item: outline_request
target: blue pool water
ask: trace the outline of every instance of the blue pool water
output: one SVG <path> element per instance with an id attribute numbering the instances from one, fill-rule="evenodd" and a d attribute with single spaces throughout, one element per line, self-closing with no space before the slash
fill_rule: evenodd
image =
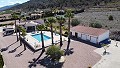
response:
<path id="1" fill-rule="evenodd" d="M 42 41 L 41 38 L 41 34 L 36 34 L 34 35 L 31 36 L 40 42 Z M 51 39 L 49 36 L 43 35 L 44 42 L 45 41 Z"/>

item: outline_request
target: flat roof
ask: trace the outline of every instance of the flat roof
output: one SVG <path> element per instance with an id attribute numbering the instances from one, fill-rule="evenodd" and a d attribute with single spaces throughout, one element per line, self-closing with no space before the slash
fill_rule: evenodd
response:
<path id="1" fill-rule="evenodd" d="M 89 27 L 83 26 L 74 26 L 76 27 L 72 27 L 71 30 L 72 31 L 78 32 L 91 35 L 96 36 L 98 36 L 108 31 L 109 30 L 98 28 Z"/>

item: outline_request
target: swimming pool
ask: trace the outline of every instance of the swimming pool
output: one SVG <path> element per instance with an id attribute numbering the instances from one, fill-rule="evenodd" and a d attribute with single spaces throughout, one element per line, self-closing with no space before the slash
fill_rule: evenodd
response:
<path id="1" fill-rule="evenodd" d="M 36 35 L 31 35 L 31 36 L 40 42 L 42 41 L 41 38 L 41 34 L 34 34 Z M 43 36 L 44 41 L 51 39 L 51 37 L 44 35 Z"/>

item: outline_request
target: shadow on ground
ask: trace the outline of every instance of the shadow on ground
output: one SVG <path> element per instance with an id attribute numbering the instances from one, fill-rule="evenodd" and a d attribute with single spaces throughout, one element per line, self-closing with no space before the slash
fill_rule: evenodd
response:
<path id="1" fill-rule="evenodd" d="M 63 64 L 64 63 L 54 62 L 47 56 L 43 57 L 45 58 L 40 59 L 40 58 L 43 54 L 45 51 L 42 51 L 40 55 L 39 54 L 38 58 L 31 59 L 33 60 L 28 62 L 29 63 L 30 63 L 28 67 L 30 68 L 35 67 L 38 65 L 42 66 L 46 68 L 62 68 Z"/>
<path id="2" fill-rule="evenodd" d="M 36 67 L 38 65 L 42 66 L 46 68 L 62 68 L 63 64 L 64 63 L 55 62 L 51 61 L 49 57 L 45 56 L 47 57 L 43 57 L 45 58 L 38 60 L 39 61 L 35 62 L 34 63 L 35 59 L 33 59 L 33 62 L 28 62 L 30 63 L 29 68 Z"/>
<path id="3" fill-rule="evenodd" d="M 71 39 L 77 41 L 82 42 L 89 45 L 93 46 L 97 48 L 101 48 L 101 45 L 95 44 L 88 41 L 83 40 L 78 38 L 72 37 L 71 38 Z"/>
<path id="4" fill-rule="evenodd" d="M 27 49 L 25 49 L 23 50 L 19 53 L 16 55 L 15 56 L 15 57 L 19 57 L 24 54 L 21 54 Z"/>
<path id="5" fill-rule="evenodd" d="M 8 52 L 9 53 L 14 53 L 20 46 L 21 48 L 21 45 Z"/>
<path id="6" fill-rule="evenodd" d="M 68 41 L 67 47 L 68 48 L 64 49 L 65 53 L 64 55 L 66 56 L 67 54 L 68 56 L 74 53 L 73 49 L 75 48 L 70 48 L 70 43 L 72 42 Z"/>
<path id="7" fill-rule="evenodd" d="M 9 48 L 11 46 L 18 42 L 18 41 L 15 42 L 6 47 L 1 49 L 1 52 L 7 51 Z"/>

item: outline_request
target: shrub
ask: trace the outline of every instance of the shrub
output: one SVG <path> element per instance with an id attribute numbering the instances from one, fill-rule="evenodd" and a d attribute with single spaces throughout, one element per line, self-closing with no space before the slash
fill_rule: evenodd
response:
<path id="1" fill-rule="evenodd" d="M 118 9 L 119 12 L 120 10 L 120 8 L 116 8 Z"/>
<path id="2" fill-rule="evenodd" d="M 79 22 L 78 19 L 73 19 L 71 23 L 72 26 L 76 26 L 80 24 L 80 20 Z"/>
<path id="3" fill-rule="evenodd" d="M 46 17 L 50 17 L 56 15 L 50 11 L 48 11 L 44 12 L 44 14 L 42 16 L 42 18 Z"/>
<path id="4" fill-rule="evenodd" d="M 102 28 L 102 25 L 99 23 L 90 23 L 89 26 L 95 28 Z"/>
<path id="5" fill-rule="evenodd" d="M 109 17 L 109 20 L 113 20 L 113 16 L 111 14 Z"/>
<path id="6" fill-rule="evenodd" d="M 64 30 L 68 30 L 69 29 L 65 26 L 62 26 L 63 31 Z"/>
<path id="7" fill-rule="evenodd" d="M 4 63 L 1 53 L 0 55 L 0 68 L 3 68 L 4 64 Z"/>
<path id="8" fill-rule="evenodd" d="M 50 58 L 54 61 L 59 61 L 60 57 L 64 54 L 64 51 L 60 50 L 60 47 L 53 45 L 49 47 L 46 52 L 46 55 L 50 56 Z"/>
<path id="9" fill-rule="evenodd" d="M 67 34 L 68 36 L 68 32 L 67 31 L 63 34 Z"/>
<path id="10" fill-rule="evenodd" d="M 68 36 L 68 32 L 67 30 L 64 34 L 65 38 L 66 37 Z"/>

